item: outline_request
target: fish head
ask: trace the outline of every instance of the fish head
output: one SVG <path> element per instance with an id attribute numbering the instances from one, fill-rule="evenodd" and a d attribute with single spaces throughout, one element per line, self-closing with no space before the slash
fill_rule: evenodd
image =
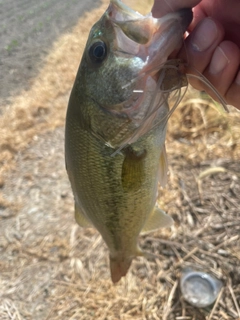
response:
<path id="1" fill-rule="evenodd" d="M 135 129 L 139 127 L 157 105 L 163 105 L 166 101 L 166 97 L 158 99 L 156 103 L 151 102 L 153 96 L 157 90 L 159 73 L 173 51 L 181 46 L 183 35 L 192 19 L 192 13 L 191 9 L 183 9 L 169 14 L 159 19 L 153 18 L 151 13 L 144 16 L 128 7 L 124 3 L 119 0 L 111 0 L 109 7 L 97 23 L 92 27 L 81 62 L 76 82 L 77 90 L 85 95 L 95 107 L 100 109 L 111 115 L 126 119 Z M 99 134 L 107 141 L 111 141 L 111 138 L 105 137 L 106 125 L 103 120 L 103 129 L 100 128 L 101 125 L 98 120 L 96 126 Z M 126 141 L 127 137 L 122 138 L 123 134 L 121 132 L 121 139 Z M 132 135 L 131 130 L 124 130 Z M 149 129 L 149 125 L 144 127 Z M 161 104 L 158 100 L 162 99 Z M 112 136 L 116 136 L 115 132 Z"/>

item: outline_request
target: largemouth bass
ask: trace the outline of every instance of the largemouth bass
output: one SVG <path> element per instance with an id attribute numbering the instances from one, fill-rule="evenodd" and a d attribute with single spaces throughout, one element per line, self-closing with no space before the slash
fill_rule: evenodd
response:
<path id="1" fill-rule="evenodd" d="M 175 85 L 170 85 L 170 89 L 162 90 L 164 80 L 160 71 L 164 66 L 170 54 L 181 45 L 183 35 L 192 18 L 192 9 L 183 9 L 158 19 L 153 18 L 151 14 L 144 16 L 132 10 L 118 0 L 111 0 L 108 8 L 99 21 L 92 27 L 71 94 L 67 111 L 65 141 L 66 165 L 75 200 L 75 219 L 81 227 L 95 227 L 101 234 L 110 252 L 110 266 L 112 282 L 116 282 L 126 275 L 134 256 L 144 255 L 138 246 L 138 234 L 162 227 L 170 227 L 173 219 L 156 206 L 158 180 L 163 186 L 166 182 L 167 164 L 164 142 L 169 109 L 167 101 L 169 93 Z"/>

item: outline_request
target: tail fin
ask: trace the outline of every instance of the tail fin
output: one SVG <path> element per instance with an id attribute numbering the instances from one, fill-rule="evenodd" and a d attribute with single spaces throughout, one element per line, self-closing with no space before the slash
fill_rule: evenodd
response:
<path id="1" fill-rule="evenodd" d="M 110 254 L 110 264 L 111 278 L 113 283 L 117 283 L 122 277 L 126 276 L 131 264 L 134 257 L 144 257 L 148 259 L 158 259 L 161 257 L 155 254 L 143 251 L 138 247 L 137 247 L 134 255 L 130 256 L 127 256 L 119 255 L 113 258 Z"/>
<path id="2" fill-rule="evenodd" d="M 132 260 L 132 258 L 130 257 L 114 257 L 114 258 L 110 256 L 110 264 L 111 278 L 113 283 L 117 283 L 122 277 L 126 275 L 130 267 Z"/>

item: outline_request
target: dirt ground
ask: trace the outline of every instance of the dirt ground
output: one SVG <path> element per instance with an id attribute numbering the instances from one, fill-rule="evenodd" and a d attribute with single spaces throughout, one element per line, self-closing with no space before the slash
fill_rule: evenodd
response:
<path id="1" fill-rule="evenodd" d="M 29 0 L 22 0 L 20 1 L 15 0 L 11 1 L 1 1 L 0 4 L 0 97 L 2 104 L 9 100 L 10 96 L 20 93 L 22 89 L 27 89 L 31 85 L 39 70 L 43 65 L 44 58 L 50 49 L 54 40 L 58 38 L 63 32 L 70 32 L 72 28 L 77 22 L 80 16 L 89 11 L 95 7 L 99 6 L 100 1 L 84 1 L 70 0 L 66 1 L 52 0 L 39 1 Z"/>
<path id="2" fill-rule="evenodd" d="M 128 275 L 116 285 L 111 284 L 107 249 L 98 233 L 92 229 L 81 229 L 75 222 L 73 216 L 73 199 L 64 165 L 64 121 L 69 95 L 88 33 L 90 28 L 106 8 L 108 1 L 104 0 L 98 8 L 93 8 L 78 21 L 71 31 L 59 36 L 46 56 L 41 56 L 41 64 L 28 78 L 27 85 L 20 86 L 8 102 L 2 105 L 3 113 L 0 119 L 0 314 L 0 320 L 101 319 L 118 320 L 142 319 L 185 320 L 219 320 L 240 319 L 240 169 L 240 133 L 240 113 L 233 109 L 227 115 L 207 98 L 190 89 L 184 100 L 170 120 L 167 141 L 167 149 L 169 164 L 168 186 L 160 190 L 159 205 L 172 216 L 175 222 L 174 227 L 140 237 L 140 247 L 160 257 L 152 260 L 141 258 L 135 259 Z M 195 308 L 184 301 L 179 286 L 182 268 L 190 267 L 210 273 L 224 283 L 215 304 L 207 308 Z M 132 1 L 131 4 L 139 7 L 139 11 L 150 7 L 152 1 Z M 4 99 L 9 97 L 10 90 Z"/>

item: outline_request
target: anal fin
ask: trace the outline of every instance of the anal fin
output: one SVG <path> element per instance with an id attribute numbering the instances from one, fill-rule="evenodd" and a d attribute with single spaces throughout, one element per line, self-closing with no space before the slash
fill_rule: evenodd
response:
<path id="1" fill-rule="evenodd" d="M 154 210 L 152 212 L 148 218 L 141 232 L 142 233 L 148 232 L 161 228 L 165 228 L 170 227 L 173 223 L 173 219 L 162 210 L 155 206 Z"/>

